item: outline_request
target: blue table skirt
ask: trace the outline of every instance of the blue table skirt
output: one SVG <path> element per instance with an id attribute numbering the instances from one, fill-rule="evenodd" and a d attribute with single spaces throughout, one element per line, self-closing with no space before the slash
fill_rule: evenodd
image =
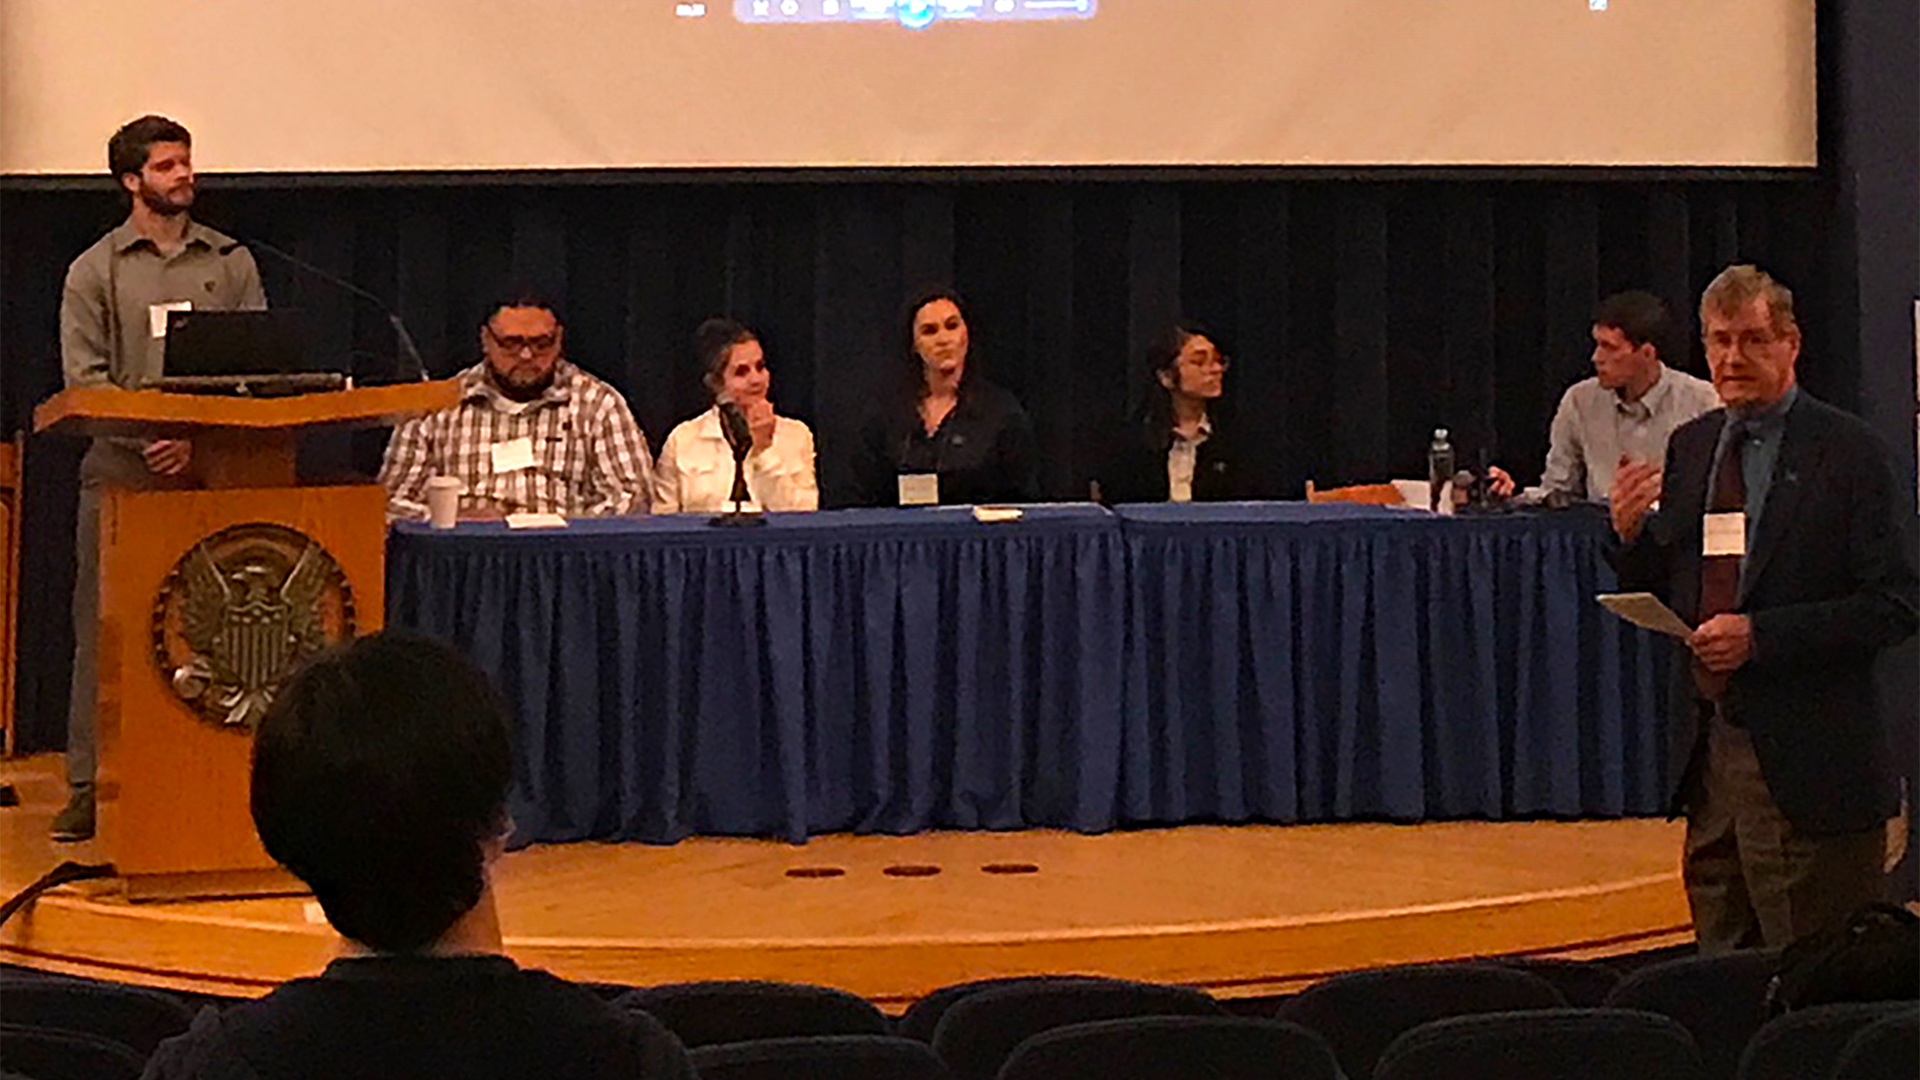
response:
<path id="1" fill-rule="evenodd" d="M 445 531 L 397 525 L 388 544 L 388 622 L 452 639 L 497 679 L 517 714 L 515 817 L 523 840 L 676 839 L 691 834 L 775 835 L 1057 826 L 1095 832 L 1123 824 L 1648 813 L 1660 810 L 1659 663 L 1652 637 L 1620 626 L 1590 600 L 1612 582 L 1601 558 L 1605 522 L 1585 515 L 1452 521 L 1372 508 L 1252 504 L 1204 507 L 1036 507 L 1015 523 L 979 524 L 963 509 L 842 511 L 770 517 L 766 528 L 722 531 L 695 517 L 578 522 L 563 530 L 514 532 L 483 522 Z"/>
<path id="2" fill-rule="evenodd" d="M 464 524 L 446 533 L 399 525 L 389 539 L 388 621 L 450 638 L 498 679 L 517 714 L 515 816 L 521 837 L 549 841 L 600 838 L 670 841 L 693 833 L 773 835 L 797 841 L 823 831 L 910 832 L 930 828 L 1111 827 L 1117 804 L 1124 587 L 1118 523 L 1096 506 L 1034 508 L 1018 523 L 978 524 L 965 509 L 771 515 L 766 528 L 715 530 L 700 516 L 581 522 L 562 530 L 508 532 L 502 525 Z"/>
<path id="3" fill-rule="evenodd" d="M 1129 567 L 1122 820 L 1127 822 L 1348 820 L 1651 814 L 1662 812 L 1665 745 L 1658 728 L 1666 654 L 1658 639 L 1613 618 L 1591 599 L 1615 584 L 1602 555 L 1608 528 L 1600 513 L 1448 519 L 1402 510 L 1368 507 L 1244 504 L 1206 507 L 1127 507 L 1120 511 Z"/>

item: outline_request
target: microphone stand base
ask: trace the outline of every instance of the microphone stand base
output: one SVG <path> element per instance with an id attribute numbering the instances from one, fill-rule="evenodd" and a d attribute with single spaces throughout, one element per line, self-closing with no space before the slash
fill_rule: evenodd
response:
<path id="1" fill-rule="evenodd" d="M 742 511 L 736 510 L 716 515 L 709 519 L 708 525 L 715 527 L 739 528 L 746 527 L 758 527 L 766 525 L 766 519 L 760 511 Z"/>

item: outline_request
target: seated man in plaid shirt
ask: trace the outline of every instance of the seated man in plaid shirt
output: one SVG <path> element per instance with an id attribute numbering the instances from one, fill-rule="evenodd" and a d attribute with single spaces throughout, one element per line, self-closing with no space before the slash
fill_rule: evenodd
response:
<path id="1" fill-rule="evenodd" d="M 461 517 L 484 518 L 516 513 L 548 513 L 571 517 L 636 514 L 648 511 L 652 464 L 647 442 L 620 392 L 563 358 L 563 327 L 550 302 L 524 295 L 498 305 L 481 328 L 482 361 L 458 374 L 463 394 L 457 406 L 410 421 L 397 429 L 386 450 L 380 477 L 389 494 L 388 515 L 395 519 L 425 519 L 427 482 L 437 475 L 462 481 Z"/>

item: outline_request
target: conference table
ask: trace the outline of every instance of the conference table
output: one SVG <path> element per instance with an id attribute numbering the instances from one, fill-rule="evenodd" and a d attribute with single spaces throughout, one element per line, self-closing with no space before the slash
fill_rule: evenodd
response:
<path id="1" fill-rule="evenodd" d="M 772 513 L 761 528 L 717 528 L 695 515 L 574 521 L 558 529 L 510 529 L 498 522 L 393 526 L 387 550 L 387 623 L 450 639 L 497 681 L 514 715 L 516 841 L 675 840 L 692 834 L 772 836 L 798 842 L 815 833 L 1059 827 L 1085 831 L 1189 823 L 1619 816 L 1660 813 L 1664 747 L 1659 731 L 1664 645 L 1610 616 L 1591 599 L 1611 587 L 1604 516 L 1587 512 L 1445 518 L 1406 509 L 1334 504 L 1095 505 L 1026 506 L 1016 520 L 978 520 L 968 507 Z"/>

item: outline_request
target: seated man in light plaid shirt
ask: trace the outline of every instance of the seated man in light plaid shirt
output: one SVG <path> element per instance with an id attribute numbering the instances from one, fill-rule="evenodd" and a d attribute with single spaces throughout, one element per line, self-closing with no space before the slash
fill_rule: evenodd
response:
<path id="1" fill-rule="evenodd" d="M 481 329 L 483 361 L 458 374 L 463 396 L 456 406 L 410 421 L 397 429 L 386 450 L 380 477 L 389 494 L 388 513 L 392 519 L 425 519 L 427 481 L 446 475 L 464 482 L 459 515 L 469 518 L 499 517 L 515 513 L 548 513 L 574 517 L 647 513 L 652 465 L 647 442 L 620 392 L 563 358 L 563 328 L 552 304 L 534 296 L 522 296 L 497 306 Z"/>

